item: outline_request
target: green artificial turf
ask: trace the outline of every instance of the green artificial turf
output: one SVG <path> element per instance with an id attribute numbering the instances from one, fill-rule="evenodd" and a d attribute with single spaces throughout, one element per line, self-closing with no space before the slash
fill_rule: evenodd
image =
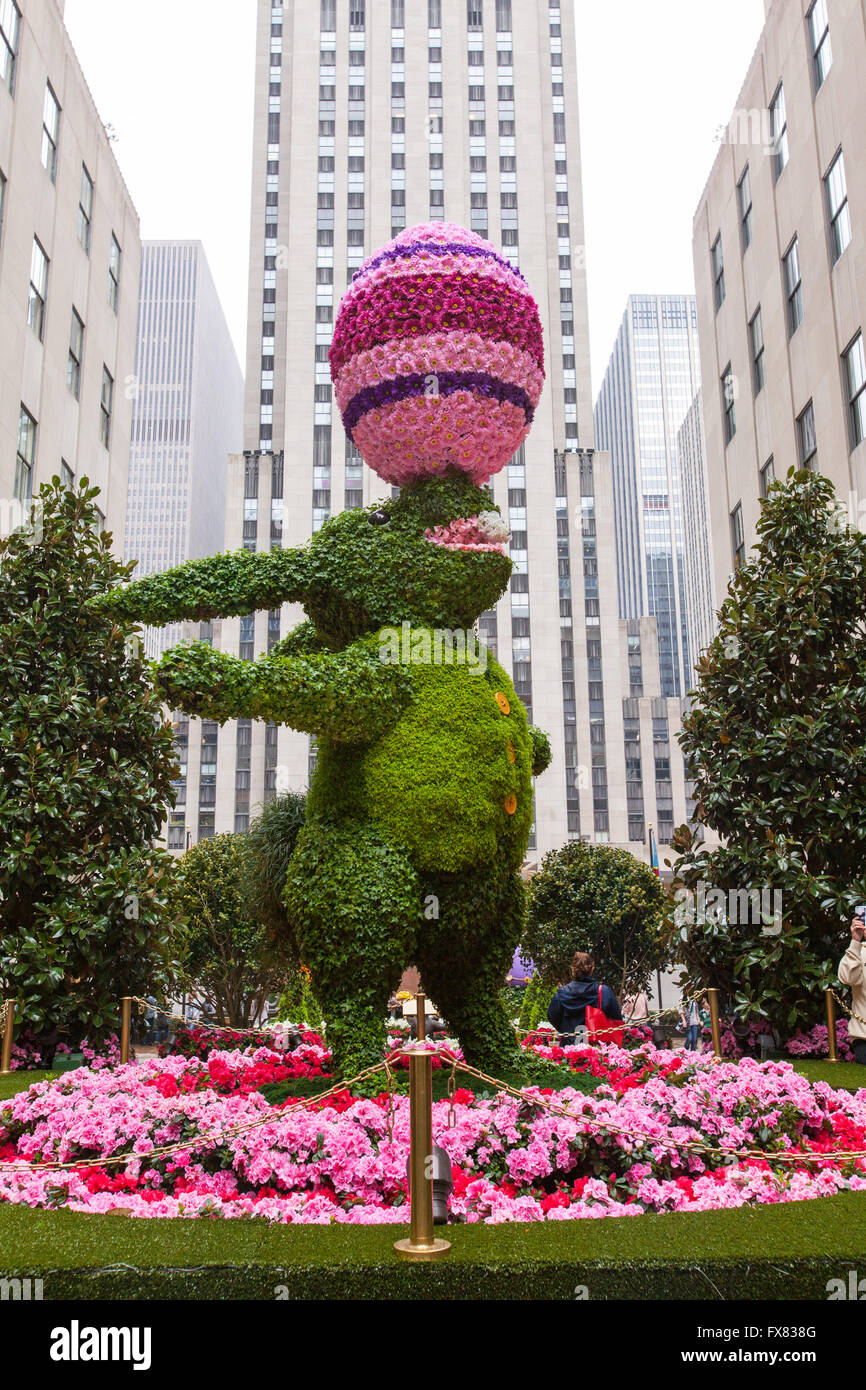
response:
<path id="1" fill-rule="evenodd" d="M 394 1256 L 393 1241 L 407 1235 L 405 1227 L 271 1226 L 260 1220 L 164 1220 L 0 1207 L 0 1261 L 3 1277 L 42 1277 L 45 1298 L 274 1299 L 283 1288 L 290 1299 L 572 1299 L 581 1285 L 591 1299 L 825 1298 L 827 1281 L 866 1264 L 866 1193 L 845 1193 L 831 1198 L 730 1211 L 538 1224 L 448 1226 L 437 1231 L 453 1243 L 447 1260 L 428 1265 L 405 1265 Z"/>
<path id="2" fill-rule="evenodd" d="M 95 1215 L 0 1204 L 0 1278 L 42 1278 L 44 1299 L 200 1300 L 204 1299 L 397 1300 L 424 1298 L 445 1300 L 652 1299 L 826 1299 L 828 1282 L 866 1264 L 866 1193 L 845 1193 L 829 1198 L 728 1211 L 505 1225 L 452 1225 L 437 1231 L 453 1243 L 449 1257 L 434 1264 L 409 1265 L 395 1258 L 392 1242 L 408 1234 L 406 1227 L 270 1225 L 258 1219 L 137 1219 L 118 1214 Z M 812 1079 L 847 1080 L 849 1066 L 808 1061 L 796 1066 Z M 12 1094 L 51 1073 L 21 1072 L 0 1079 L 0 1097 Z M 559 1085 L 596 1083 L 593 1078 L 559 1073 Z M 449 1071 L 433 1073 L 444 1093 Z M 293 1084 L 326 1089 L 328 1080 Z"/>
<path id="3" fill-rule="evenodd" d="M 820 1059 L 806 1059 L 798 1060 L 786 1058 L 791 1061 L 795 1071 L 802 1075 L 812 1082 L 823 1081 L 838 1089 L 856 1091 L 866 1086 L 866 1068 L 855 1063 L 842 1061 L 835 1063 Z"/>
<path id="4" fill-rule="evenodd" d="M 19 1092 L 40 1081 L 47 1079 L 56 1079 L 62 1074 L 40 1070 L 26 1071 L 22 1070 L 13 1072 L 7 1075 L 0 1075 L 0 1100 L 4 1099 Z"/>
<path id="5" fill-rule="evenodd" d="M 588 1095 L 604 1082 L 588 1073 L 573 1072 L 560 1067 L 539 1068 L 531 1079 L 514 1072 L 504 1072 L 499 1080 L 516 1088 L 532 1085 L 559 1090 L 571 1088 Z M 290 1097 L 304 1098 L 318 1095 L 332 1088 L 335 1082 L 330 1078 L 302 1078 L 288 1081 L 268 1083 L 259 1088 L 272 1105 L 282 1104 Z M 494 1093 L 494 1088 L 460 1071 L 458 1066 L 455 1080 L 456 1088 L 472 1090 L 476 1097 Z M 432 1072 L 434 1101 L 447 1099 L 447 1088 L 452 1069 L 448 1065 Z M 396 1091 L 401 1094 L 409 1094 L 409 1070 L 393 1070 Z M 383 1073 L 374 1080 L 373 1092 L 379 1093 L 387 1089 L 387 1078 Z"/>

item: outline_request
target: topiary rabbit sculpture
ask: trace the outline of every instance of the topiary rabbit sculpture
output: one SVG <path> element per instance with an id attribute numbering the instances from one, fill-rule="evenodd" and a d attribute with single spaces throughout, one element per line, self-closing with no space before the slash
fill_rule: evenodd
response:
<path id="1" fill-rule="evenodd" d="M 364 266 L 342 303 L 330 356 L 346 429 L 356 430 L 381 475 L 404 484 L 398 498 L 331 517 L 304 548 L 216 556 L 128 585 L 108 600 L 119 616 L 151 624 L 246 614 L 292 602 L 303 603 L 308 619 L 258 661 L 240 660 L 199 643 L 178 646 L 163 658 L 156 676 L 167 704 L 218 721 L 241 717 L 273 721 L 316 736 L 318 752 L 306 812 L 288 874 L 285 901 L 298 952 L 312 973 L 338 1075 L 347 1078 L 382 1059 L 386 1003 L 404 968 L 412 962 L 472 1064 L 489 1071 L 514 1066 L 519 1051 L 499 995 L 522 932 L 525 890 L 520 873 L 532 820 L 532 781 L 551 761 L 547 737 L 530 726 L 509 678 L 474 634 L 475 621 L 505 592 L 511 572 L 506 529 L 483 481 L 506 462 L 527 432 L 542 380 L 537 309 L 519 277 L 482 239 L 445 223 L 409 231 Z M 403 309 L 431 287 L 452 306 L 441 329 L 426 298 L 413 310 L 415 331 L 407 345 Z M 513 312 L 511 342 L 501 339 L 509 302 Z M 362 311 L 372 303 L 370 330 Z"/>

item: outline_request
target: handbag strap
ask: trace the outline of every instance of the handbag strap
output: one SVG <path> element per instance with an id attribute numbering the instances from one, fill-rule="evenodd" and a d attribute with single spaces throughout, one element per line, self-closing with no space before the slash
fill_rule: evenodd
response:
<path id="1" fill-rule="evenodd" d="M 600 983 L 599 988 L 598 1007 L 600 1011 L 602 1008 L 602 991 L 603 987 Z"/>

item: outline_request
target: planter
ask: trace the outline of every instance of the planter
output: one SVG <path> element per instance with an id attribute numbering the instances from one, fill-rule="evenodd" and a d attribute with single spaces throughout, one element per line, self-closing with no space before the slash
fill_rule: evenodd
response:
<path id="1" fill-rule="evenodd" d="M 63 1054 L 55 1057 L 52 1065 L 52 1069 L 57 1072 L 63 1072 L 70 1071 L 85 1065 L 83 1053 L 78 1052 Z"/>

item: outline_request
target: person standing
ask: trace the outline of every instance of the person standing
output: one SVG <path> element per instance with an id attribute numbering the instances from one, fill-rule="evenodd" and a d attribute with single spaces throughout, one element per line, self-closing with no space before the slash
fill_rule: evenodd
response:
<path id="1" fill-rule="evenodd" d="M 648 999 L 645 991 L 640 991 L 636 994 L 624 997 L 622 1002 L 623 1016 L 628 1023 L 635 1023 L 648 1019 Z"/>
<path id="2" fill-rule="evenodd" d="M 572 961 L 572 981 L 558 990 L 551 1001 L 548 1011 L 548 1020 L 557 1030 L 564 1045 L 574 1044 L 575 1029 L 585 1027 L 586 1006 L 600 1007 L 609 1020 L 622 1021 L 622 1015 L 619 1004 L 611 989 L 594 978 L 594 961 L 587 952 L 577 952 Z"/>
<path id="3" fill-rule="evenodd" d="M 849 1040 L 857 1063 L 866 1066 L 866 947 L 863 940 L 866 935 L 866 920 L 857 914 L 851 924 L 851 942 L 839 965 L 838 976 L 841 984 L 848 986 L 852 989 L 852 1015 L 849 1021 Z"/>
<path id="4" fill-rule="evenodd" d="M 699 1000 L 693 999 L 684 1012 L 685 1030 L 685 1050 L 697 1050 L 702 1021 Z"/>
<path id="5" fill-rule="evenodd" d="M 146 1001 L 148 1007 L 145 1016 L 145 1024 L 146 1028 L 145 1045 L 149 1046 L 153 1045 L 155 1035 L 157 1015 L 157 1000 L 152 996 L 147 996 Z"/>

